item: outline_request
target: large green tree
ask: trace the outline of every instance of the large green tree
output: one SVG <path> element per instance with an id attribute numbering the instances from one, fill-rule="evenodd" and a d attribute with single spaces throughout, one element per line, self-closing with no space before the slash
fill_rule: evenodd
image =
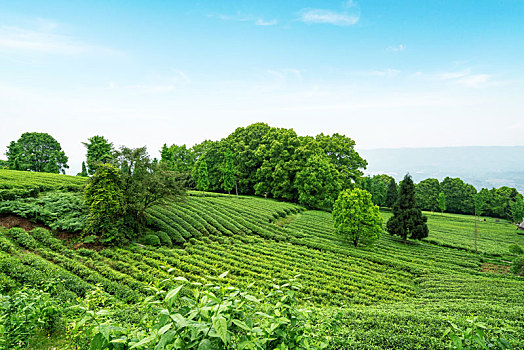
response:
<path id="1" fill-rule="evenodd" d="M 341 189 L 340 176 L 334 165 L 322 154 L 318 154 L 311 157 L 297 174 L 294 182 L 299 194 L 298 202 L 309 207 L 325 209 L 331 209 L 335 200 Z"/>
<path id="2" fill-rule="evenodd" d="M 177 199 L 184 195 L 185 190 L 179 178 L 176 173 L 164 169 L 161 164 L 153 161 L 147 153 L 146 147 L 134 148 L 121 147 L 115 154 L 114 162 L 120 169 L 122 181 L 124 224 L 128 231 L 128 238 L 135 238 L 138 233 L 142 231 L 145 225 L 146 211 L 154 205 L 161 204 L 167 199 Z"/>
<path id="3" fill-rule="evenodd" d="M 97 171 L 89 180 L 84 190 L 85 204 L 89 208 L 89 212 L 84 231 L 85 234 L 99 236 L 101 243 L 118 243 L 124 239 L 123 219 L 125 214 L 124 195 L 121 172 L 118 168 L 110 164 L 104 164 L 99 167 Z"/>
<path id="4" fill-rule="evenodd" d="M 88 138 L 88 142 L 81 142 L 87 148 L 87 152 L 86 156 L 87 160 L 87 170 L 89 175 L 93 175 L 98 167 L 102 164 L 111 163 L 114 157 L 114 153 L 113 144 L 111 143 L 102 136 L 97 135 L 92 137 Z"/>
<path id="5" fill-rule="evenodd" d="M 366 163 L 354 149 L 354 141 L 343 135 L 335 134 L 330 136 L 321 134 L 315 137 L 309 136 L 298 136 L 293 129 L 271 127 L 263 123 L 257 123 L 244 127 L 238 128 L 226 138 L 219 141 L 206 141 L 192 147 L 192 155 L 195 162 L 192 173 L 195 183 L 198 177 L 199 160 L 205 158 L 209 175 L 209 191 L 224 191 L 224 177 L 220 176 L 225 161 L 224 156 L 227 149 L 231 149 L 235 157 L 235 175 L 239 193 L 266 195 L 274 198 L 298 202 L 300 197 L 299 188 L 303 186 L 304 172 L 302 172 L 311 157 L 318 156 L 328 161 L 339 174 L 336 180 L 341 188 L 352 187 L 362 174 L 361 168 L 365 168 Z M 297 183 L 299 172 L 303 173 Z M 325 175 L 318 174 L 319 179 Z"/>
<path id="6" fill-rule="evenodd" d="M 429 178 L 419 182 L 416 186 L 416 202 L 418 207 L 422 210 L 430 211 L 434 211 L 439 209 L 438 203 L 438 199 L 440 191 L 440 186 L 438 180 L 434 178 Z"/>
<path id="7" fill-rule="evenodd" d="M 444 194 L 446 198 L 446 203 L 447 211 L 452 213 L 467 214 L 474 214 L 474 197 L 477 192 L 475 188 L 471 185 L 466 183 L 459 178 L 453 178 L 447 177 L 440 183 L 440 189 Z"/>
<path id="8" fill-rule="evenodd" d="M 322 133 L 316 136 L 316 140 L 320 147 L 330 159 L 332 163 L 340 174 L 343 188 L 350 188 L 352 183 L 353 183 L 364 174 L 360 169 L 365 169 L 368 163 L 354 150 L 355 141 L 348 137 L 347 136 L 336 133 L 332 135 L 324 135 Z"/>
<path id="9" fill-rule="evenodd" d="M 382 219 L 379 212 L 379 208 L 373 204 L 370 193 L 357 187 L 352 190 L 346 190 L 341 192 L 334 204 L 332 213 L 334 222 L 334 227 L 336 232 L 349 241 L 356 247 L 360 244 L 370 244 L 379 239 L 382 231 Z"/>
<path id="10" fill-rule="evenodd" d="M 411 177 L 408 173 L 400 184 L 398 198 L 393 207 L 393 215 L 388 221 L 386 227 L 388 232 L 393 235 L 399 235 L 405 244 L 408 237 L 412 239 L 421 239 L 427 237 L 429 232 L 426 223 L 427 219 L 416 206 L 415 195 L 415 187 Z"/>
<path id="11" fill-rule="evenodd" d="M 65 168 L 68 168 L 67 162 L 68 158 L 65 154 L 60 145 L 52 136 L 46 133 L 28 132 L 23 134 L 16 142 L 12 141 L 8 147 L 8 151 L 6 152 L 8 165 L 10 169 L 16 170 L 33 171 L 38 172 L 65 173 Z"/>

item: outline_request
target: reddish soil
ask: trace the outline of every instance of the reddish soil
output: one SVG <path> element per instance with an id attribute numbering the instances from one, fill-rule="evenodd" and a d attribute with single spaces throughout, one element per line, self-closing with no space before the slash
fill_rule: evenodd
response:
<path id="1" fill-rule="evenodd" d="M 13 215 L 7 214 L 9 215 L 0 215 L 0 226 L 2 226 L 9 229 L 15 227 L 19 227 L 27 231 L 31 231 L 34 227 L 41 227 L 53 232 L 54 236 L 59 239 L 63 240 L 66 245 L 69 246 L 73 245 L 74 249 L 84 248 L 91 249 L 99 251 L 105 247 L 97 243 L 86 243 L 78 242 L 79 238 L 79 234 L 71 233 L 63 231 L 54 231 L 50 228 L 42 224 L 34 223 L 25 218 L 19 216 Z"/>
<path id="2" fill-rule="evenodd" d="M 487 262 L 486 262 L 481 265 L 481 271 L 484 272 L 491 273 L 504 274 L 508 274 L 510 267 L 511 266 L 495 264 Z"/>
<path id="3" fill-rule="evenodd" d="M 36 227 L 42 227 L 48 229 L 50 229 L 44 225 L 38 224 L 32 222 L 27 219 L 14 215 L 0 215 L 0 226 L 2 226 L 9 229 L 15 227 L 19 227 L 27 231 L 29 231 Z"/>

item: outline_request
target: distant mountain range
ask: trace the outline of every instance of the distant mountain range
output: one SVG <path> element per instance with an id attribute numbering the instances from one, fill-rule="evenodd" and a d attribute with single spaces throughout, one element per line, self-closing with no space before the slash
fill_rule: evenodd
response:
<path id="1" fill-rule="evenodd" d="M 402 179 L 408 171 L 416 183 L 427 178 L 436 178 L 440 181 L 446 177 L 458 177 L 479 189 L 505 186 L 514 187 L 520 192 L 524 194 L 524 146 L 476 146 L 472 147 L 415 148 L 358 150 L 359 154 L 369 162 L 365 173 L 370 175 L 379 174 L 387 174 L 393 176 L 397 181 Z"/>

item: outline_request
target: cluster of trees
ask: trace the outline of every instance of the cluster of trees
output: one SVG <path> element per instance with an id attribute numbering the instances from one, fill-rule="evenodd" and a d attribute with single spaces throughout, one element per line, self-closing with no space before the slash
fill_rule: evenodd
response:
<path id="1" fill-rule="evenodd" d="M 333 205 L 333 218 L 335 231 L 344 238 L 354 244 L 355 248 L 359 244 L 369 245 L 379 239 L 382 231 L 382 219 L 379 212 L 379 208 L 373 200 L 373 194 L 367 190 L 356 187 L 341 192 Z M 392 207 L 393 215 L 386 224 L 386 229 L 390 234 L 400 236 L 405 244 L 408 238 L 420 240 L 427 237 L 429 232 L 426 222 L 427 218 L 423 216 L 421 210 L 416 207 L 415 186 L 411 177 L 408 173 L 401 182 L 397 192 L 395 184 L 396 197 Z M 371 178 L 378 183 L 389 184 L 392 179 L 387 176 L 379 176 Z M 385 201 L 385 195 L 379 199 Z M 358 184 L 362 186 L 362 181 Z"/>
<path id="2" fill-rule="evenodd" d="M 93 136 L 84 144 L 87 149 L 87 172 L 92 175 L 87 184 L 84 192 L 85 202 L 89 209 L 85 232 L 86 234 L 98 236 L 102 243 L 115 243 L 128 239 L 135 239 L 145 231 L 147 209 L 167 199 L 174 199 L 184 195 L 185 188 L 177 173 L 160 164 L 149 156 L 145 147 L 132 149 L 122 146 L 116 151 L 111 143 L 101 136 Z"/>
<path id="3" fill-rule="evenodd" d="M 368 176 L 360 178 L 357 183 L 358 187 L 367 191 L 371 194 L 373 203 L 380 207 L 393 207 L 393 206 L 397 199 L 398 193 L 398 187 L 396 182 L 394 178 L 390 176 L 385 174 L 377 175 L 372 177 Z"/>
<path id="4" fill-rule="evenodd" d="M 53 137 L 46 133 L 28 132 L 21 135 L 20 139 L 11 142 L 6 153 L 7 159 L 6 165 L 9 169 L 16 170 L 55 173 L 65 173 L 65 169 L 68 168 L 67 162 L 68 158 L 65 154 L 60 145 Z"/>
<path id="5" fill-rule="evenodd" d="M 442 182 L 434 178 L 428 178 L 415 185 L 415 198 L 417 208 L 427 211 L 436 211 L 471 215 L 475 214 L 506 219 L 516 222 L 520 222 L 524 216 L 524 198 L 516 189 L 505 186 L 498 188 L 488 189 L 484 188 L 477 192 L 474 186 L 466 183 L 459 178 L 446 177 Z M 398 191 L 398 187 L 393 177 L 383 174 L 379 175 L 362 177 L 357 183 L 358 187 L 367 190 L 372 196 L 372 200 L 375 205 L 393 208 Z"/>
<path id="6" fill-rule="evenodd" d="M 355 142 L 346 136 L 338 134 L 328 135 L 320 134 L 315 137 L 307 136 L 298 136 L 293 129 L 275 128 L 263 123 L 258 123 L 245 127 L 240 127 L 227 137 L 219 141 L 205 141 L 190 148 L 175 145 L 162 147 L 160 163 L 165 164 L 171 169 L 191 176 L 194 185 L 199 189 L 215 191 L 230 191 L 235 186 L 239 193 L 262 195 L 288 201 L 295 201 L 310 207 L 321 208 L 331 208 L 340 191 L 350 187 L 363 175 L 361 171 L 367 164 L 354 149 Z M 207 176 L 207 180 L 203 181 L 201 176 Z"/>
<path id="7" fill-rule="evenodd" d="M 475 215 L 474 214 L 507 219 L 518 221 L 522 219 L 520 212 L 524 198 L 516 189 L 505 186 L 499 188 L 487 189 L 483 188 L 479 192 L 471 185 L 466 183 L 459 178 L 454 178 L 446 177 L 441 183 L 436 179 L 432 178 L 424 180 L 416 185 L 416 197 L 417 205 L 421 210 L 436 211 L 444 211 L 452 213 Z M 521 219 L 514 219 L 519 216 Z"/>

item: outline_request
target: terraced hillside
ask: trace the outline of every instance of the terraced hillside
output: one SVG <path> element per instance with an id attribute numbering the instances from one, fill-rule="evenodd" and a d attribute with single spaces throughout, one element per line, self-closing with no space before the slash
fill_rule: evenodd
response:
<path id="1" fill-rule="evenodd" d="M 191 281 L 200 281 L 207 276 L 229 271 L 228 282 L 235 286 L 266 291 L 298 274 L 303 287 L 299 294 L 301 302 L 310 309 L 318 327 L 332 348 L 363 349 L 370 348 L 446 348 L 441 338 L 449 320 L 464 326 L 467 319 L 476 316 L 491 329 L 504 328 L 504 332 L 515 337 L 514 344 L 524 341 L 524 279 L 513 275 L 482 272 L 487 261 L 502 266 L 510 244 L 516 243 L 524 247 L 524 236 L 518 236 L 509 224 L 488 219 L 479 233 L 479 255 L 472 252 L 471 217 L 451 215 L 429 215 L 430 236 L 427 241 L 405 244 L 385 233 L 374 247 L 357 249 L 334 234 L 331 213 L 306 210 L 298 205 L 253 197 L 229 197 L 225 195 L 192 193 L 183 201 L 153 208 L 149 213 L 149 228 L 164 239 L 164 245 L 158 247 L 134 243 L 121 247 L 113 247 L 100 250 L 82 248 L 81 240 L 68 235 L 68 240 L 58 239 L 52 232 L 37 227 L 28 233 L 20 228 L 0 229 L 0 292 L 6 294 L 24 287 L 43 289 L 65 304 L 71 304 L 99 286 L 113 309 L 131 310 L 136 302 L 154 293 L 150 288 L 166 280 L 167 286 L 174 286 L 173 276 L 182 276 Z M 81 179 L 74 178 L 74 186 L 81 186 Z M 71 178 L 55 175 L 66 183 Z M 52 186 L 42 191 L 55 190 Z M 383 212 L 385 219 L 391 214 Z"/>

